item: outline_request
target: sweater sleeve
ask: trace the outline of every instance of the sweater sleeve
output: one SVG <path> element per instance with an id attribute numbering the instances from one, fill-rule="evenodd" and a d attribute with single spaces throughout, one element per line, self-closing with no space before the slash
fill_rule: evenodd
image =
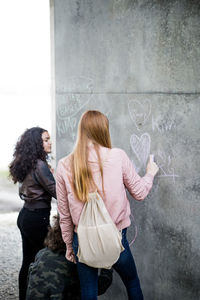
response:
<path id="1" fill-rule="evenodd" d="M 63 178 L 62 173 L 62 165 L 59 161 L 58 166 L 56 172 L 56 188 L 57 198 L 58 210 L 60 218 L 60 225 L 63 239 L 66 244 L 67 248 L 72 247 L 74 224 L 73 226 L 72 218 L 70 212 L 68 199 L 66 185 Z"/>
<path id="2" fill-rule="evenodd" d="M 122 150 L 123 155 L 122 164 L 123 176 L 123 180 L 124 184 L 132 196 L 137 200 L 144 200 L 145 198 L 149 193 L 152 187 L 154 178 L 153 175 L 147 174 L 143 177 L 140 177 L 137 173 L 132 163 L 125 152 L 123 151 Z"/>

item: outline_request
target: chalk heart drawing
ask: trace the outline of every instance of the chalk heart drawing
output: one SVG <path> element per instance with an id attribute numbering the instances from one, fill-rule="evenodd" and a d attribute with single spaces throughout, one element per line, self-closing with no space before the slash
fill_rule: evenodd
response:
<path id="1" fill-rule="evenodd" d="M 132 134 L 130 138 L 130 143 L 132 150 L 136 156 L 140 164 L 140 168 L 145 167 L 146 167 L 147 161 L 149 157 L 150 153 L 150 149 L 151 141 L 150 135 L 147 133 L 145 133 L 140 136 L 139 138 L 136 134 Z"/>
<path id="2" fill-rule="evenodd" d="M 138 130 L 140 131 L 140 127 L 144 125 L 147 121 L 148 120 L 151 113 L 151 102 L 148 100 L 131 100 L 128 102 L 128 106 L 129 114 L 131 118 L 137 129 Z"/>

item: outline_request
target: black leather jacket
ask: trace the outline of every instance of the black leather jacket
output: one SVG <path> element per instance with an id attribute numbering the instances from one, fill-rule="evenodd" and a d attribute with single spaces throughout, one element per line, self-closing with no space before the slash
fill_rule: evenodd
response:
<path id="1" fill-rule="evenodd" d="M 33 171 L 33 169 L 28 173 L 23 182 L 19 184 L 19 195 L 21 199 L 25 201 L 24 207 L 31 209 L 40 208 L 50 208 L 51 206 L 51 199 L 52 197 L 56 198 L 56 193 L 55 180 L 46 162 L 39 159 L 37 161 L 36 167 Z"/>

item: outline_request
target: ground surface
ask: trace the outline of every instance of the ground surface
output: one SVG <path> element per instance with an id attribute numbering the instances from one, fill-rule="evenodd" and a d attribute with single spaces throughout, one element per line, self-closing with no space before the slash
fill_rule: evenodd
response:
<path id="1" fill-rule="evenodd" d="M 17 186 L 15 186 L 4 179 L 0 178 L 0 300 L 18 300 L 18 275 L 20 268 L 22 259 L 21 236 L 16 224 L 18 214 L 23 204 L 23 203 L 18 196 L 17 191 Z M 52 216 L 56 211 L 56 206 L 53 202 L 52 209 Z"/>

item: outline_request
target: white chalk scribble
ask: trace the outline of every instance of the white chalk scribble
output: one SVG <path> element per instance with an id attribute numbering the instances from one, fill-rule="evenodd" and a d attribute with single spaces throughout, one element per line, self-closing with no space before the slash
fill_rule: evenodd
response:
<path id="1" fill-rule="evenodd" d="M 164 120 L 160 120 L 160 118 L 155 118 L 153 115 L 152 117 L 152 131 L 157 131 L 162 134 L 163 133 L 167 131 L 175 130 L 176 128 L 176 124 L 175 120 L 170 119 Z"/>
<path id="2" fill-rule="evenodd" d="M 76 134 L 76 127 L 78 122 L 77 118 L 78 118 L 77 114 L 80 113 L 83 108 L 88 104 L 91 99 L 93 90 L 93 84 L 92 79 L 84 77 L 78 76 L 80 77 L 73 77 L 67 78 L 67 85 L 71 93 L 68 92 L 68 89 L 64 87 L 58 92 L 59 96 L 59 103 L 57 107 L 57 132 L 59 137 L 68 134 L 74 141 Z"/>
<path id="3" fill-rule="evenodd" d="M 167 154 L 163 151 L 162 151 L 159 149 L 155 155 L 155 160 L 157 164 L 159 167 L 159 172 L 157 176 L 160 177 L 172 177 L 173 181 L 174 184 L 175 182 L 175 178 L 178 177 L 180 176 L 176 174 L 175 173 L 174 168 L 172 166 L 172 161 L 170 155 L 165 155 Z"/>

